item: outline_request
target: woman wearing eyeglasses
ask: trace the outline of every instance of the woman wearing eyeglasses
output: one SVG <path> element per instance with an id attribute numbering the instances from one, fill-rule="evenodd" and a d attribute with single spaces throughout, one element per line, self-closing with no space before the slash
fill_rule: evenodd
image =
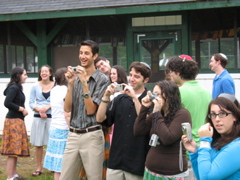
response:
<path id="1" fill-rule="evenodd" d="M 235 103 L 236 98 L 232 99 L 225 97 L 218 97 L 210 102 L 208 110 L 207 124 L 203 125 L 198 132 L 200 139 L 200 147 L 198 147 L 194 141 L 188 141 L 185 135 L 182 136 L 182 140 L 185 147 L 190 153 L 191 162 L 195 174 L 198 180 L 228 180 L 239 179 L 240 175 L 240 158 L 239 154 L 240 144 L 240 110 Z"/>

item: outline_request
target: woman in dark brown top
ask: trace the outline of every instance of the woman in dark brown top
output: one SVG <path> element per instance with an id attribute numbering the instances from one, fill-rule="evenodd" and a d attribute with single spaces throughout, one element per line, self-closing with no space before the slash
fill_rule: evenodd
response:
<path id="1" fill-rule="evenodd" d="M 151 138 L 149 143 L 151 147 L 146 158 L 145 167 L 144 180 L 155 179 L 159 180 L 163 179 L 167 179 L 182 180 L 188 178 L 188 168 L 186 155 L 185 150 L 181 152 L 180 146 L 182 131 L 181 123 L 187 122 L 191 123 L 191 118 L 189 112 L 181 106 L 180 94 L 179 90 L 177 86 L 174 82 L 164 80 L 156 83 L 153 92 L 156 96 L 148 95 L 142 99 L 142 105 L 140 113 L 135 122 L 134 127 L 134 136 L 142 136 L 148 134 Z M 148 110 L 153 102 L 154 108 L 152 113 L 148 117 L 147 114 Z"/>

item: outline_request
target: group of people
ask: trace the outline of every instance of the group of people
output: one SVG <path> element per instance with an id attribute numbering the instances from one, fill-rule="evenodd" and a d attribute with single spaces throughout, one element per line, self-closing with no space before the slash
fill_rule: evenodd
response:
<path id="1" fill-rule="evenodd" d="M 221 53 L 213 55 L 210 64 L 211 69 L 218 74 L 214 79 L 212 98 L 210 93 L 195 80 L 199 70 L 197 62 L 187 55 L 173 56 L 168 62 L 166 68 L 166 80 L 162 80 L 156 83 L 152 91 L 147 90 L 145 86 L 149 81 L 151 76 L 151 67 L 143 62 L 132 62 L 129 68 L 129 76 L 127 77 L 124 67 L 117 65 L 111 67 L 107 59 L 99 55 L 99 47 L 95 41 L 87 40 L 80 43 L 79 55 L 80 65 L 76 67 L 60 68 L 55 73 L 55 84 L 53 80 L 53 73 L 50 67 L 46 65 L 41 67 L 37 83 L 33 86 L 30 96 L 30 106 L 34 112 L 30 141 L 36 148 L 37 168 L 33 175 L 42 175 L 43 144 L 47 146 L 43 167 L 55 172 L 54 180 L 82 180 L 86 179 L 91 180 L 166 180 L 188 180 L 190 176 L 189 168 L 193 169 L 195 177 L 200 180 L 213 179 L 235 179 L 240 176 L 240 159 L 237 153 L 240 142 L 240 105 L 234 96 L 235 92 L 234 83 L 226 69 L 227 57 Z M 22 156 L 28 157 L 29 153 L 26 129 L 24 123 L 24 118 L 28 113 L 24 105 L 25 99 L 22 86 L 27 77 L 26 70 L 17 67 L 12 70 L 11 79 L 4 93 L 6 96 L 5 105 L 9 110 L 5 120 L 1 154 L 8 156 L 7 165 L 8 179 L 11 180 L 19 176 L 16 169 L 17 157 Z M 183 135 L 182 128 L 182 123 L 190 123 L 193 139 L 188 139 L 188 135 Z"/>

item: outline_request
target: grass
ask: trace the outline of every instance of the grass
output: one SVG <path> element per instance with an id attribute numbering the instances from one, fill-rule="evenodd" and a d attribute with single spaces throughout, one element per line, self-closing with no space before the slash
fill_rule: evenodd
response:
<path id="1" fill-rule="evenodd" d="M 48 170 L 43 168 L 41 176 L 33 176 L 31 175 L 32 173 L 35 169 L 36 165 L 35 152 L 35 148 L 34 146 L 30 146 L 30 157 L 24 158 L 18 158 L 17 169 L 17 173 L 22 176 L 27 178 L 29 180 L 52 180 L 54 179 L 53 176 L 55 174 Z M 6 180 L 7 178 L 6 163 L 7 165 L 7 156 L 4 156 L 0 155 L 0 180 Z M 44 149 L 44 153 L 46 149 L 46 147 L 45 146 Z M 1 144 L 1 137 L 0 139 L 0 146 Z"/>

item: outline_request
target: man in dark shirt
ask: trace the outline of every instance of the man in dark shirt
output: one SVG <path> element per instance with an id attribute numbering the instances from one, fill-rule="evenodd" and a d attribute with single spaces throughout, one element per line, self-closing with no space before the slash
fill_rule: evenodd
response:
<path id="1" fill-rule="evenodd" d="M 114 129 L 112 142 L 110 151 L 110 155 L 108 163 L 107 176 L 107 180 L 125 179 L 138 180 L 142 180 L 143 178 L 145 159 L 149 148 L 148 144 L 149 140 L 149 136 L 139 137 L 134 137 L 133 132 L 133 128 L 135 120 L 140 110 L 140 105 L 141 99 L 147 95 L 147 91 L 144 85 L 148 82 L 151 74 L 151 70 L 149 66 L 145 63 L 139 62 L 134 62 L 130 65 L 129 80 L 129 85 L 125 85 L 125 87 L 122 94 L 119 95 L 112 100 L 110 104 L 107 103 L 110 101 L 110 95 L 114 93 L 116 84 L 111 84 L 105 92 L 98 110 L 96 118 L 98 122 L 103 122 L 105 125 L 110 126 L 114 123 Z"/>
<path id="2" fill-rule="evenodd" d="M 60 180 L 72 180 L 77 179 L 80 168 L 84 166 L 88 180 L 99 180 L 102 178 L 102 174 L 104 151 L 104 136 L 100 125 L 95 118 L 97 109 L 103 95 L 109 83 L 109 78 L 104 74 L 98 70 L 95 70 L 94 61 L 98 55 L 98 46 L 95 41 L 87 40 L 80 43 L 79 59 L 82 66 L 72 67 L 68 67 L 68 71 L 66 75 L 68 79 L 68 91 L 65 98 L 64 109 L 67 112 L 71 112 L 70 130 L 63 158 L 62 169 Z"/>

